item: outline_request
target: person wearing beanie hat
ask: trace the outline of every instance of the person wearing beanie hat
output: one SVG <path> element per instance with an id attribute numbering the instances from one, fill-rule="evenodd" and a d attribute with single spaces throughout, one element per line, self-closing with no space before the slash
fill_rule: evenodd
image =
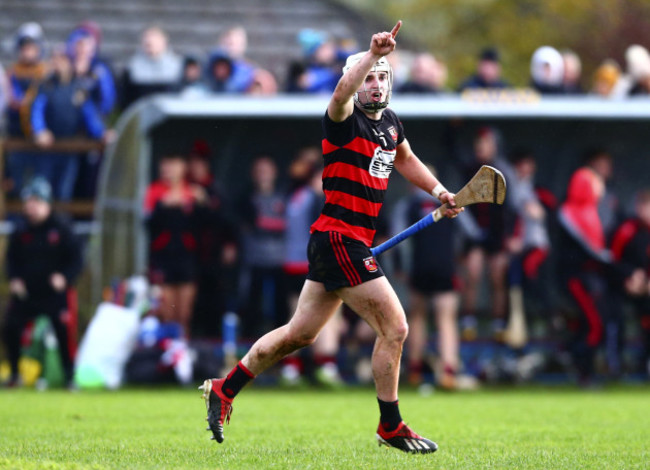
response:
<path id="1" fill-rule="evenodd" d="M 483 89 L 487 88 L 498 89 L 508 88 L 511 85 L 501 78 L 501 71 L 500 56 L 498 50 L 493 47 L 486 47 L 479 53 L 478 58 L 477 70 L 475 74 L 464 81 L 459 88 L 459 92 L 469 89 Z"/>
<path id="2" fill-rule="evenodd" d="M 53 213 L 51 204 L 52 188 L 44 178 L 36 177 L 20 192 L 23 200 L 23 214 L 9 240 L 6 265 L 9 282 L 10 298 L 3 331 L 11 369 L 10 385 L 19 385 L 18 364 L 21 348 L 20 339 L 26 324 L 41 315 L 47 316 L 55 332 L 67 385 L 73 388 L 73 361 L 71 353 L 74 347 L 69 325 L 70 312 L 68 304 L 68 291 L 82 271 L 82 261 L 80 245 L 67 222 Z"/>

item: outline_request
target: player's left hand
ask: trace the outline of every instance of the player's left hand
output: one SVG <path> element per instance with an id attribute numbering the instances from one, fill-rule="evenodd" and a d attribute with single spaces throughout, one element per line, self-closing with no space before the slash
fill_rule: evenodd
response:
<path id="1" fill-rule="evenodd" d="M 460 213 L 464 211 L 464 207 L 462 208 L 456 208 L 455 193 L 445 192 L 441 194 L 439 199 L 441 203 L 446 204 L 450 207 L 445 210 L 443 215 L 448 218 L 453 218 L 457 217 Z"/>

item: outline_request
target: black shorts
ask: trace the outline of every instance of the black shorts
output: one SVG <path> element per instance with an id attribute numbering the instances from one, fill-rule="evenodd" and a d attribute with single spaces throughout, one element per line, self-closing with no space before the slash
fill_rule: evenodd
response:
<path id="1" fill-rule="evenodd" d="M 179 255 L 180 256 L 172 260 L 165 258 L 160 259 L 156 258 L 150 260 L 149 273 L 149 279 L 152 284 L 165 284 L 174 285 L 187 283 L 196 281 L 198 276 L 198 264 L 194 257 Z"/>
<path id="2" fill-rule="evenodd" d="M 443 292 L 454 291 L 456 286 L 455 287 L 453 272 L 449 273 L 428 271 L 416 271 L 411 274 L 409 282 L 410 286 L 416 291 L 424 295 L 430 295 Z"/>
<path id="3" fill-rule="evenodd" d="M 351 287 L 385 275 L 368 248 L 365 244 L 357 240 L 342 235 L 336 232 L 315 232 L 311 235 L 308 247 L 309 271 L 307 279 L 324 284 L 326 290 L 331 291 L 344 287 Z"/>

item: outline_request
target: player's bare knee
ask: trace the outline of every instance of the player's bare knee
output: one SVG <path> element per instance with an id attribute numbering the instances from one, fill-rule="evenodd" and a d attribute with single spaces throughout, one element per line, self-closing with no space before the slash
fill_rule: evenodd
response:
<path id="1" fill-rule="evenodd" d="M 392 342 L 402 344 L 404 343 L 408 335 L 409 327 L 405 320 L 394 324 L 389 328 L 384 331 L 384 336 L 386 340 Z"/>

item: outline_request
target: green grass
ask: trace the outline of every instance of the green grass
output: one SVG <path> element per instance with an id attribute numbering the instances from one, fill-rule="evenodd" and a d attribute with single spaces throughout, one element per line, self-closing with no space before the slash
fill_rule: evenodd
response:
<path id="1" fill-rule="evenodd" d="M 0 468 L 39 469 L 117 468 L 318 469 L 415 469 L 423 468 L 458 469 L 485 469 L 621 469 L 648 468 L 650 460 L 650 387 L 623 387 L 595 392 L 555 389 L 488 390 L 469 394 L 436 393 L 426 397 L 407 391 L 401 392 L 400 401 L 403 415 L 416 431 L 438 442 L 440 450 L 432 455 L 407 455 L 396 450 L 377 447 L 374 437 L 378 416 L 376 401 L 372 389 L 358 389 L 335 393 L 247 389 L 236 400 L 231 424 L 226 427 L 226 441 L 221 445 L 209 440 L 210 433 L 205 431 L 205 408 L 198 391 L 172 389 L 69 393 L 64 391 L 0 390 Z"/>

